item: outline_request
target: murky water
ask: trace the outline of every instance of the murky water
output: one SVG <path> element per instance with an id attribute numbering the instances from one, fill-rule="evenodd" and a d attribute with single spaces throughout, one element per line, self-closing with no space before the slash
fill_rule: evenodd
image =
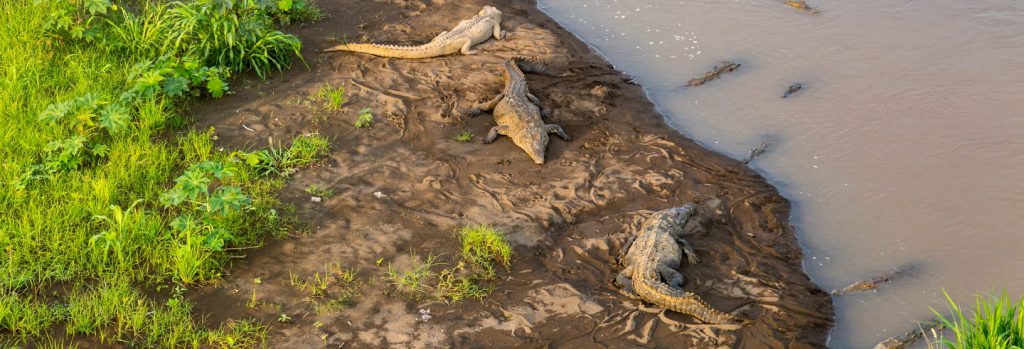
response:
<path id="1" fill-rule="evenodd" d="M 702 1 L 658 0 L 541 0 L 541 8 L 609 58 L 620 69 L 635 76 L 678 129 L 707 146 L 738 158 L 765 139 L 772 143 L 768 153 L 751 163 L 794 201 L 794 222 L 806 254 L 805 266 L 814 281 L 829 291 L 903 265 L 917 265 L 912 276 L 871 293 L 850 295 L 836 300 L 837 324 L 829 345 L 836 348 L 867 348 L 884 338 L 907 330 L 930 315 L 929 307 L 944 309 L 942 289 L 961 302 L 972 302 L 973 293 L 1005 290 L 1016 296 L 1024 292 L 1024 118 L 1024 0 L 911 0 L 807 1 L 822 13 L 811 17 L 784 5 L 782 0 Z M 701 87 L 680 88 L 687 80 L 703 73 L 721 59 L 743 63 L 739 70 Z M 791 83 L 803 83 L 804 89 L 788 99 L 779 98 Z"/>

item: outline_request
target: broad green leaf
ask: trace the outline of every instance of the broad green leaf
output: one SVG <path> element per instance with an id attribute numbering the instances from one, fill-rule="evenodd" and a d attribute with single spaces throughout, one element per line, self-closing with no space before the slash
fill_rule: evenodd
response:
<path id="1" fill-rule="evenodd" d="M 94 156 L 101 157 L 106 157 L 109 153 L 109 147 L 103 144 L 95 144 L 90 151 Z"/>
<path id="2" fill-rule="evenodd" d="M 207 83 L 207 89 L 211 94 L 215 98 L 219 98 L 223 96 L 228 89 L 228 87 L 226 83 L 218 77 L 209 77 Z"/>
<path id="3" fill-rule="evenodd" d="M 108 9 L 111 5 L 110 0 L 85 0 L 86 9 L 87 9 L 91 15 L 102 14 L 106 14 Z"/>
<path id="4" fill-rule="evenodd" d="M 165 79 L 162 84 L 163 90 L 167 95 L 172 96 L 177 96 L 181 95 L 189 90 L 189 80 L 178 76 L 172 76 Z"/>
<path id="5" fill-rule="evenodd" d="M 179 188 L 176 187 L 163 193 L 160 197 L 160 202 L 166 207 L 170 207 L 179 205 L 187 199 L 187 197 L 183 191 Z"/>
<path id="6" fill-rule="evenodd" d="M 277 3 L 278 8 L 282 11 L 287 12 L 291 10 L 293 6 L 293 0 L 278 0 Z"/>
<path id="7" fill-rule="evenodd" d="M 181 215 L 183 216 L 176 217 L 170 224 L 171 227 L 177 231 L 182 232 L 186 232 L 194 229 L 197 225 L 196 219 L 191 215 Z"/>
<path id="8" fill-rule="evenodd" d="M 220 161 L 207 161 L 200 164 L 199 166 L 206 171 L 211 174 L 219 180 L 224 180 L 233 176 L 235 171 L 229 166 Z"/>
<path id="9" fill-rule="evenodd" d="M 71 108 L 71 103 L 67 101 L 63 102 L 50 104 L 39 116 L 39 119 L 44 121 L 53 122 L 57 121 L 65 117 L 69 112 Z"/>
<path id="10" fill-rule="evenodd" d="M 132 119 L 127 109 L 120 105 L 109 105 L 101 113 L 99 120 L 100 122 L 100 126 L 106 129 L 111 133 L 127 129 L 129 121 Z"/>
<path id="11" fill-rule="evenodd" d="M 217 189 L 214 195 L 210 198 L 209 207 L 211 212 L 219 212 L 225 214 L 232 210 L 238 210 L 244 205 L 248 205 L 250 201 L 249 197 L 242 193 L 241 188 L 234 186 L 224 186 Z"/>
<path id="12" fill-rule="evenodd" d="M 136 81 L 133 89 L 137 91 L 140 94 L 146 97 L 151 97 L 155 94 L 164 78 L 159 71 L 152 70 L 145 73 L 139 78 Z"/>
<path id="13" fill-rule="evenodd" d="M 208 193 L 208 187 L 211 181 L 210 177 L 207 177 L 205 172 L 197 168 L 192 168 L 192 169 L 185 171 L 182 176 L 178 177 L 175 181 L 189 199 L 196 199 L 200 194 L 204 194 Z"/>

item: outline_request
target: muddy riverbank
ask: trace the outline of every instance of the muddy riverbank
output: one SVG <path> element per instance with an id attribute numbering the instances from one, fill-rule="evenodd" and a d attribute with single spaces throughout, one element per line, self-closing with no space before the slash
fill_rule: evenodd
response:
<path id="1" fill-rule="evenodd" d="M 232 266 L 222 282 L 189 294 L 211 326 L 229 318 L 256 318 L 271 325 L 272 347 L 482 347 L 579 347 L 666 346 L 770 348 L 823 346 L 833 318 L 830 296 L 809 281 L 801 267 L 801 252 L 788 221 L 790 204 L 759 175 L 741 163 L 705 149 L 670 129 L 641 89 L 535 7 L 532 1 L 462 1 L 324 2 L 327 19 L 292 31 L 303 39 L 308 70 L 300 66 L 264 82 L 240 82 L 237 95 L 196 105 L 199 128 L 214 127 L 220 146 L 242 149 L 315 131 L 332 139 L 332 156 L 324 165 L 298 173 L 281 192 L 311 229 L 251 251 Z M 723 206 L 705 233 L 688 236 L 702 262 L 681 267 L 688 288 L 721 310 L 741 309 L 739 316 L 752 324 L 735 331 L 701 325 L 687 316 L 671 313 L 666 318 L 685 324 L 673 327 L 637 302 L 622 297 L 613 283 L 621 248 L 649 212 L 689 202 L 720 198 Z M 516 248 L 512 263 L 485 301 L 450 304 L 409 299 L 388 291 L 385 265 L 408 266 L 418 256 L 436 255 L 442 263 L 457 263 L 457 242 L 452 232 L 463 224 L 488 223 L 508 233 Z M 562 126 L 575 140 L 551 139 L 545 166 L 535 165 L 505 137 L 490 145 L 480 141 L 494 123 L 489 114 L 473 118 L 462 118 L 458 111 L 495 95 L 501 88 L 501 60 L 516 55 L 536 57 L 551 62 L 558 76 L 528 75 L 531 90 L 552 112 L 551 122 Z M 511 34 L 506 40 L 485 42 L 477 55 L 417 60 L 398 60 L 351 53 L 318 53 L 343 39 L 401 44 L 423 43 L 489 4 L 504 12 L 503 28 Z M 344 310 L 322 311 L 292 280 L 321 272 L 332 263 L 356 270 L 358 294 Z M 326 85 L 345 86 L 348 102 L 338 111 L 324 111 L 309 101 Z M 375 119 L 373 128 L 357 129 L 352 123 L 363 108 L 369 108 Z M 314 203 L 306 189 L 313 185 L 335 192 Z M 453 137 L 467 130 L 476 136 L 471 142 L 458 142 Z"/>

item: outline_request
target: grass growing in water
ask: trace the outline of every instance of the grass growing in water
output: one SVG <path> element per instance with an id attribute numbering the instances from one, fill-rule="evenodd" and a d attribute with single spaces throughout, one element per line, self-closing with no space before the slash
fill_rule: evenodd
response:
<path id="1" fill-rule="evenodd" d="M 948 318 L 933 310 L 945 328 L 953 334 L 953 339 L 939 338 L 930 343 L 943 346 L 950 349 L 1001 349 L 1024 348 L 1024 297 L 1015 302 L 1011 300 L 1007 294 L 1003 293 L 999 297 L 977 295 L 972 318 L 965 315 L 964 311 L 949 295 L 945 294 L 951 314 Z"/>
<path id="2" fill-rule="evenodd" d="M 55 346 L 48 337 L 62 327 L 70 334 L 91 336 L 103 342 L 139 347 L 258 346 L 266 337 L 266 328 L 251 321 L 230 321 L 217 330 L 201 326 L 180 291 L 159 303 L 142 291 L 188 287 L 217 279 L 233 247 L 256 246 L 264 235 L 282 229 L 272 194 L 283 182 L 275 174 L 311 164 L 326 146 L 326 140 L 315 137 L 296 139 L 284 153 L 286 159 L 265 171 L 248 163 L 253 153 L 214 150 L 211 132 L 190 132 L 185 136 L 166 137 L 173 129 L 187 126 L 176 112 L 184 98 L 195 96 L 223 97 L 229 90 L 227 82 L 232 73 L 253 70 L 262 76 L 287 67 L 301 46 L 296 38 L 274 29 L 276 2 L 248 0 L 199 0 L 172 2 L 138 2 L 128 6 L 108 0 L 0 1 L 0 103 L 0 201 L 0 244 L 5 258 L 0 259 L 0 329 L 6 345 Z"/>

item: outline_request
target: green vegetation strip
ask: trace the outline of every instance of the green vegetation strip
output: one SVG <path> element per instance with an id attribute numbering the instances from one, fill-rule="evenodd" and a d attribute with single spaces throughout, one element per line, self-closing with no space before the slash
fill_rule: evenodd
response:
<path id="1" fill-rule="evenodd" d="M 952 334 L 952 338 L 936 338 L 930 342 L 929 348 L 943 346 L 950 349 L 1001 349 L 1024 348 L 1024 296 L 1015 302 L 1011 300 L 1007 294 L 1004 293 L 998 297 L 977 295 L 972 317 L 967 315 L 961 307 L 946 293 L 950 315 L 945 316 L 933 310 L 942 325 Z"/>
<path id="2" fill-rule="evenodd" d="M 314 134 L 252 152 L 214 150 L 211 132 L 190 132 L 174 137 L 189 125 L 177 111 L 184 98 L 221 97 L 229 93 L 230 74 L 250 70 L 262 76 L 288 67 L 301 48 L 297 38 L 274 29 L 279 24 L 321 16 L 303 1 L 207 0 L 168 2 L 89 0 L 52 0 L 48 1 L 0 1 L 0 208 L 0 345 L 63 346 L 65 335 L 88 335 L 107 343 L 118 342 L 141 347 L 258 347 L 267 333 L 264 325 L 240 319 L 215 329 L 204 328 L 181 295 L 185 288 L 217 280 L 235 248 L 258 245 L 263 236 L 287 229 L 277 211 L 281 204 L 271 195 L 296 168 L 310 165 L 327 152 L 328 141 Z M 159 302 L 145 295 L 160 290 L 171 293 L 169 300 Z"/>

